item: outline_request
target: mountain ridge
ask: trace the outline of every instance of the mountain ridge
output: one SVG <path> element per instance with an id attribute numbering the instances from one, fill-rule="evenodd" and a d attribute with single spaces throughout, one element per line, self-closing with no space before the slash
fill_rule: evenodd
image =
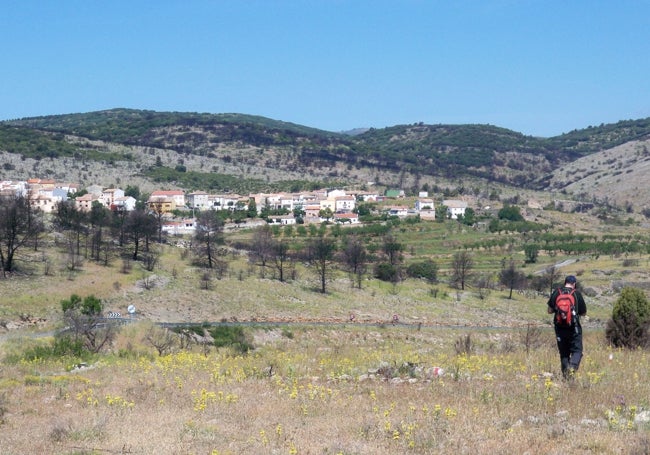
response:
<path id="1" fill-rule="evenodd" d="M 562 191 L 568 189 L 588 194 L 584 187 L 571 182 L 564 186 L 555 176 L 559 168 L 582 158 L 634 142 L 643 145 L 650 139 L 650 118 L 624 121 L 577 130 L 550 138 L 539 138 L 492 125 L 470 124 L 461 125 L 445 124 L 430 125 L 422 123 L 356 130 L 357 134 L 336 133 L 255 115 L 166 112 L 118 108 L 95 112 L 34 117 L 0 122 L 0 149 L 11 155 L 19 155 L 21 160 L 68 159 L 109 163 L 113 167 L 135 168 L 121 174 L 153 179 L 185 188 L 200 184 L 206 173 L 256 179 L 262 183 L 296 186 L 295 182 L 344 183 L 379 180 L 388 185 L 405 187 L 414 191 L 423 184 L 442 179 L 477 179 L 526 189 Z M 3 171 L 17 170 L 16 158 L 7 156 L 10 162 Z M 623 160 L 627 166 L 634 167 L 630 160 Z"/>

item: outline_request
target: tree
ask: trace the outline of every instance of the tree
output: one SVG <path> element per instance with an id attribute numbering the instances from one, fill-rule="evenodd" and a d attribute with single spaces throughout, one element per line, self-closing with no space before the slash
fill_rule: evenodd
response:
<path id="1" fill-rule="evenodd" d="M 499 210 L 498 215 L 499 220 L 517 221 L 524 221 L 524 217 L 522 216 L 518 207 L 509 205 L 508 204 L 504 204 L 503 208 Z"/>
<path id="2" fill-rule="evenodd" d="M 556 266 L 552 265 L 544 269 L 544 273 L 537 277 L 533 278 L 532 284 L 537 291 L 545 293 L 548 292 L 548 296 L 554 291 L 557 286 L 557 282 L 560 276 L 560 272 Z"/>
<path id="3" fill-rule="evenodd" d="M 358 289 L 361 289 L 363 275 L 367 272 L 367 267 L 368 253 L 361 238 L 355 235 L 351 235 L 346 238 L 341 254 L 342 260 L 349 275 L 353 286 L 356 282 Z"/>
<path id="4" fill-rule="evenodd" d="M 101 300 L 91 295 L 83 298 L 73 293 L 69 299 L 60 301 L 66 325 L 72 331 L 75 342 L 82 342 L 84 346 L 88 351 L 96 353 L 113 340 L 116 333 L 116 329 L 115 325 L 105 321 L 103 317 L 103 307 Z"/>
<path id="5" fill-rule="evenodd" d="M 53 220 L 53 224 L 57 230 L 66 232 L 68 235 L 68 241 L 69 253 L 72 255 L 81 255 L 80 247 L 81 243 L 81 237 L 88 232 L 86 224 L 87 219 L 87 215 L 76 207 L 75 201 L 70 200 L 57 202 L 55 209 Z"/>
<path id="6" fill-rule="evenodd" d="M 218 247 L 224 243 L 223 234 L 223 222 L 216 211 L 212 210 L 208 210 L 200 213 L 197 218 L 193 246 L 195 254 L 201 264 L 208 268 L 217 268 L 220 262 L 218 258 L 220 252 Z"/>
<path id="7" fill-rule="evenodd" d="M 124 225 L 124 229 L 130 240 L 133 244 L 133 252 L 132 259 L 136 262 L 139 258 L 139 256 L 141 245 L 144 241 L 145 245 L 144 250 L 147 251 L 149 240 L 155 233 L 157 228 L 157 224 L 155 218 L 151 215 L 147 214 L 144 210 L 132 210 L 127 216 Z"/>
<path id="8" fill-rule="evenodd" d="M 104 241 L 104 229 L 109 223 L 111 214 L 105 207 L 98 203 L 93 203 L 88 219 L 90 224 L 91 240 L 91 256 L 95 261 L 99 261 L 102 250 L 104 250 L 104 259 L 108 258 L 106 252 L 109 248 L 110 242 Z"/>
<path id="9" fill-rule="evenodd" d="M 474 211 L 471 207 L 466 207 L 464 215 L 460 216 L 459 217 L 459 222 L 469 226 L 473 226 L 476 222 L 476 216 Z"/>
<path id="10" fill-rule="evenodd" d="M 485 300 L 490 294 L 493 287 L 493 276 L 489 273 L 479 275 L 475 280 L 474 283 L 478 293 L 478 297 L 482 300 Z"/>
<path id="11" fill-rule="evenodd" d="M 302 205 L 297 205 L 293 210 L 293 214 L 297 224 L 303 224 L 304 222 L 304 215 L 305 217 L 306 213 L 304 210 Z"/>
<path id="12" fill-rule="evenodd" d="M 252 241 L 249 253 L 249 261 L 254 264 L 258 265 L 260 268 L 260 276 L 264 279 L 266 268 L 273 255 L 273 234 L 271 228 L 268 224 L 266 224 L 254 230 Z"/>
<path id="13" fill-rule="evenodd" d="M 526 258 L 526 262 L 529 263 L 536 263 L 539 253 L 539 246 L 535 244 L 528 244 L 524 245 L 524 251 Z"/>
<path id="14" fill-rule="evenodd" d="M 516 269 L 516 265 L 513 259 L 510 259 L 507 267 L 504 265 L 499 275 L 499 279 L 501 284 L 509 288 L 509 299 L 513 299 L 512 298 L 513 289 L 518 289 L 524 284 L 526 279 L 524 274 Z"/>
<path id="15" fill-rule="evenodd" d="M 37 240 L 38 236 L 43 230 L 42 216 L 39 210 L 32 208 L 27 198 L 23 196 L 9 196 L 7 197 L 0 197 L 0 267 L 4 277 L 7 272 L 13 272 L 15 263 L 16 253 L 20 248 L 28 245 L 32 242 Z"/>
<path id="16" fill-rule="evenodd" d="M 334 216 L 334 214 L 330 207 L 326 207 L 326 208 L 319 210 L 319 216 L 320 218 L 324 218 L 327 222 L 328 221 Z"/>
<path id="17" fill-rule="evenodd" d="M 250 198 L 248 204 L 246 213 L 248 218 L 256 218 L 258 215 L 256 202 L 254 198 Z"/>
<path id="18" fill-rule="evenodd" d="M 287 266 L 291 261 L 289 246 L 287 242 L 282 240 L 272 242 L 272 262 L 275 269 L 278 275 L 279 282 L 285 282 L 285 270 Z"/>
<path id="19" fill-rule="evenodd" d="M 176 343 L 177 335 L 168 328 L 159 327 L 154 324 L 151 324 L 145 335 L 145 340 L 155 348 L 160 356 L 162 356 L 172 350 Z"/>
<path id="20" fill-rule="evenodd" d="M 130 196 L 137 200 L 139 200 L 139 199 L 141 195 L 140 189 L 137 185 L 131 186 L 132 185 L 127 185 L 126 189 L 124 191 L 124 195 L 126 196 Z"/>
<path id="21" fill-rule="evenodd" d="M 649 332 L 650 324 L 650 304 L 643 290 L 636 288 L 627 287 L 622 289 L 620 297 L 615 301 L 612 312 L 612 317 L 608 322 L 606 328 L 606 338 L 613 346 L 631 348 L 646 347 L 650 346 L 650 336 Z"/>
<path id="22" fill-rule="evenodd" d="M 458 288 L 464 291 L 466 281 L 470 278 L 470 274 L 474 264 L 472 255 L 466 251 L 459 251 L 454 254 L 452 262 L 452 270 L 451 283 Z"/>
<path id="23" fill-rule="evenodd" d="M 402 260 L 402 254 L 401 254 L 404 249 L 404 245 L 398 241 L 394 236 L 390 235 L 385 235 L 383 241 L 383 246 L 382 244 L 383 251 L 386 255 L 390 264 L 396 267 Z"/>
<path id="24" fill-rule="evenodd" d="M 310 240 L 308 247 L 308 254 L 309 262 L 315 269 L 320 282 L 320 292 L 324 294 L 326 291 L 326 285 L 331 273 L 330 266 L 336 247 L 335 242 L 331 239 L 323 236 L 319 236 Z"/>

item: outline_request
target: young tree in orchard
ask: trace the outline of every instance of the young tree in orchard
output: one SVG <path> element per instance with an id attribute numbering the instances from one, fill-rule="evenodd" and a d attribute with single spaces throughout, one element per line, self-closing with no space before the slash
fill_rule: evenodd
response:
<path id="1" fill-rule="evenodd" d="M 451 281 L 454 285 L 462 290 L 465 290 L 465 285 L 470 276 L 471 271 L 474 265 L 473 257 L 468 251 L 459 251 L 454 254 L 452 262 L 452 272 Z"/>
<path id="2" fill-rule="evenodd" d="M 193 246 L 194 252 L 197 258 L 202 264 L 211 269 L 216 267 L 219 262 L 219 246 L 224 243 L 223 232 L 223 222 L 217 211 L 213 210 L 202 211 L 197 217 Z"/>
<path id="3" fill-rule="evenodd" d="M 15 265 L 16 253 L 19 249 L 29 245 L 37 240 L 39 234 L 44 230 L 41 211 L 31 208 L 28 198 L 23 196 L 6 196 L 0 198 L 0 269 L 5 277 L 7 272 L 13 272 Z"/>

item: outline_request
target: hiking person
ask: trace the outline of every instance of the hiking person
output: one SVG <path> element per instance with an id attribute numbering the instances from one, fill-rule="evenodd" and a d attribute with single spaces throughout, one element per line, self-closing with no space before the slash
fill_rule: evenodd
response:
<path id="1" fill-rule="evenodd" d="M 577 281 L 575 276 L 569 275 L 565 279 L 563 286 L 553 291 L 547 303 L 549 314 L 554 314 L 554 327 L 561 364 L 561 370 L 564 378 L 572 378 L 579 366 L 582 358 L 583 349 L 582 336 L 582 328 L 580 322 L 580 317 L 586 315 L 587 309 L 583 296 L 577 289 Z"/>

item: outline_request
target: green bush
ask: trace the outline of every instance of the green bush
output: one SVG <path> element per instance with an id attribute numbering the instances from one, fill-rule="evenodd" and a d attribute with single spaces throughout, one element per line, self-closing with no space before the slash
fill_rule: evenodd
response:
<path id="1" fill-rule="evenodd" d="M 21 360 L 27 361 L 56 359 L 66 357 L 87 361 L 92 356 L 90 352 L 84 348 L 84 343 L 80 340 L 76 340 L 69 336 L 61 336 L 55 338 L 51 343 L 45 344 L 39 344 L 26 348 L 22 353 L 10 356 L 7 360 L 10 363 L 15 363 Z"/>
<path id="2" fill-rule="evenodd" d="M 397 267 L 391 264 L 386 262 L 377 264 L 374 270 L 374 274 L 377 279 L 388 282 L 395 282 L 399 281 L 399 271 Z"/>
<path id="3" fill-rule="evenodd" d="M 240 352 L 245 353 L 253 349 L 253 345 L 248 339 L 242 327 L 238 326 L 217 326 L 219 327 L 214 327 L 209 330 L 210 335 L 213 337 L 215 347 L 231 347 Z"/>
<path id="4" fill-rule="evenodd" d="M 431 283 L 437 282 L 438 267 L 436 263 L 430 259 L 427 260 L 410 264 L 407 268 L 407 273 L 408 277 L 425 279 Z"/>
<path id="5" fill-rule="evenodd" d="M 650 304 L 644 292 L 640 289 L 627 287 L 622 289 L 620 296 L 614 304 L 611 319 L 608 321 L 606 329 L 606 338 L 613 346 L 631 348 L 646 347 L 650 346 L 649 328 L 650 326 Z"/>

